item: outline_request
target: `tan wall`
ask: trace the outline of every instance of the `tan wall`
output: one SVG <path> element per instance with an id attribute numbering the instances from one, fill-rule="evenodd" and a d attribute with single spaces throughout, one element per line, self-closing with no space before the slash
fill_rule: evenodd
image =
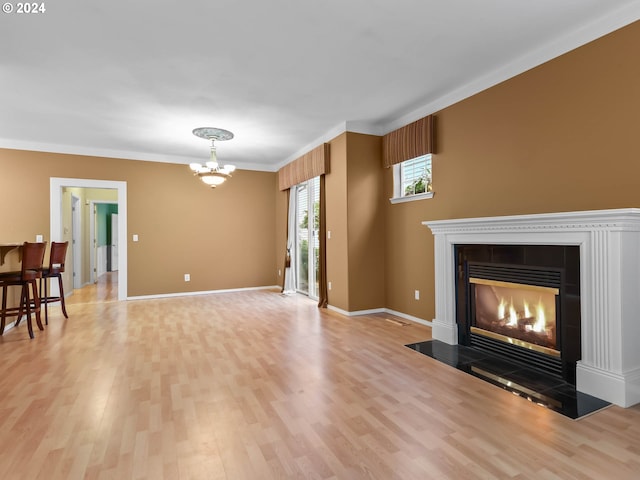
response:
<path id="1" fill-rule="evenodd" d="M 0 150 L 1 187 L 0 192 L 0 242 L 29 240 L 42 232 L 49 241 L 49 177 L 58 177 L 126 181 L 128 198 L 128 295 L 132 296 L 274 285 L 277 281 L 274 189 L 277 180 L 274 173 L 238 170 L 227 184 L 212 190 L 193 177 L 186 166 L 171 164 L 9 150 Z M 140 241 L 134 244 L 130 238 L 133 233 L 140 235 Z M 191 283 L 183 282 L 184 273 L 191 273 Z"/>
<path id="2" fill-rule="evenodd" d="M 384 204 L 382 198 L 383 174 L 381 166 L 381 137 L 347 132 L 330 141 L 330 172 L 325 176 L 327 229 L 331 236 L 327 241 L 327 280 L 333 285 L 328 294 L 329 305 L 351 312 L 384 307 L 385 300 L 384 281 Z"/>
<path id="3" fill-rule="evenodd" d="M 385 249 L 384 203 L 383 188 L 383 170 L 381 166 L 381 137 L 354 133 L 347 133 L 347 193 L 348 259 L 349 311 L 358 311 L 385 307 L 384 259 Z"/>
<path id="4" fill-rule="evenodd" d="M 328 305 L 349 311 L 349 273 L 347 208 L 347 134 L 343 133 L 330 142 L 330 173 L 325 176 L 326 202 L 326 222 L 327 232 L 331 232 L 331 238 L 326 243 L 327 281 L 332 283 L 332 288 L 328 293 Z"/>
<path id="5" fill-rule="evenodd" d="M 386 228 L 385 273 L 386 308 L 427 320 L 433 319 L 434 277 L 433 244 L 430 231 L 420 223 L 432 217 L 430 207 L 434 199 L 391 205 L 388 200 L 393 196 L 392 168 L 385 172 L 385 185 L 386 211 L 385 224 Z M 415 300 L 414 293 L 417 289 L 420 293 L 420 300 Z"/>
<path id="6" fill-rule="evenodd" d="M 386 206 L 387 234 L 387 307 L 426 319 L 432 319 L 434 314 L 433 243 L 430 231 L 419 223 L 426 220 L 531 213 L 633 207 L 640 207 L 640 144 L 637 131 L 640 106 L 640 64 L 637 60 L 637 46 L 640 42 L 640 21 L 437 113 L 437 154 L 433 157 L 434 199 Z M 387 171 L 385 181 L 386 196 L 392 196 L 392 173 Z M 424 300 L 413 301 L 413 289 L 420 289 Z"/>

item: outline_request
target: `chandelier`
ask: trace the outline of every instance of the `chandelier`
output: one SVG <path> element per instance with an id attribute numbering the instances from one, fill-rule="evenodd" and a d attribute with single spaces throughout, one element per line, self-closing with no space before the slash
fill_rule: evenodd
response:
<path id="1" fill-rule="evenodd" d="M 224 141 L 232 139 L 234 136 L 232 132 L 223 129 L 208 127 L 200 127 L 193 130 L 193 134 L 197 136 L 211 141 L 210 156 L 210 160 L 203 164 L 197 163 L 190 163 L 190 167 L 194 174 L 199 177 L 205 184 L 209 185 L 213 188 L 225 182 L 236 168 L 234 165 L 225 164 L 224 166 L 220 166 L 217 159 L 215 141 Z"/>

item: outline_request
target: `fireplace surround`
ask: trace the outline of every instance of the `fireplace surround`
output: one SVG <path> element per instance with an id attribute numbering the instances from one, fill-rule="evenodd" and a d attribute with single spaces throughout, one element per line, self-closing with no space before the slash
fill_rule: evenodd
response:
<path id="1" fill-rule="evenodd" d="M 640 209 L 623 209 L 571 212 L 429 221 L 422 222 L 430 228 L 434 236 L 435 286 L 436 316 L 433 320 L 432 338 L 453 345 L 458 344 L 460 333 L 457 320 L 456 287 L 458 265 L 456 257 L 456 247 L 462 245 L 550 245 L 579 247 L 580 323 L 581 353 L 576 363 L 575 382 L 577 390 L 624 407 L 640 403 L 640 293 Z"/>

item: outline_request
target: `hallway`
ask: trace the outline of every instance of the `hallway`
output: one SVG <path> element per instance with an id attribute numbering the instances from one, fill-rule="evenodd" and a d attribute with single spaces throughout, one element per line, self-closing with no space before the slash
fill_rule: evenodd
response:
<path id="1" fill-rule="evenodd" d="M 113 302 L 117 301 L 118 291 L 118 271 L 108 272 L 100 276 L 95 284 L 87 285 L 79 289 L 74 289 L 72 295 L 66 297 L 66 306 L 74 305 Z"/>

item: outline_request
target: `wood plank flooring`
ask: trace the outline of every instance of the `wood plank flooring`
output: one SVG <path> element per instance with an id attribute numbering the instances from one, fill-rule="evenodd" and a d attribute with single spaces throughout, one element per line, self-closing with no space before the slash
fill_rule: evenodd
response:
<path id="1" fill-rule="evenodd" d="M 311 478 L 326 479 L 640 479 L 640 408 L 611 407 L 575 422 L 404 347 L 430 337 L 430 328 L 412 323 L 407 326 L 388 321 L 389 315 L 371 315 L 347 318 L 330 310 L 319 310 L 312 301 L 300 296 L 282 296 L 276 291 L 257 291 L 123 302 L 112 301 L 108 284 L 77 291 L 66 303 L 70 318 L 66 321 L 57 306 L 51 309 L 49 326 L 30 341 L 23 324 L 0 337 L 0 352 L 4 369 L 0 379 L 0 479 L 151 479 L 155 480 Z"/>

